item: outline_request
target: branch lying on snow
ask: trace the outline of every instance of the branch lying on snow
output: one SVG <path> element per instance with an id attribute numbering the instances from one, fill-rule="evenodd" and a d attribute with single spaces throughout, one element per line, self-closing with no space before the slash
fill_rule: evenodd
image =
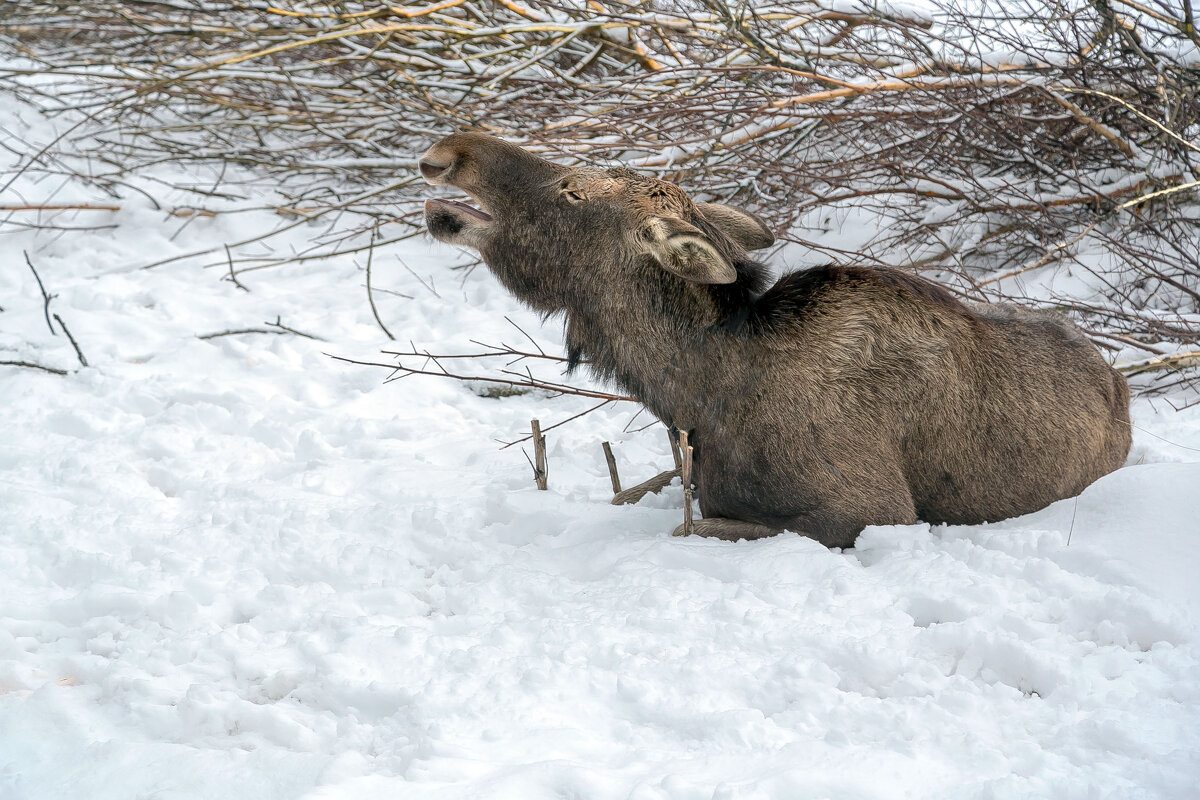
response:
<path id="1" fill-rule="evenodd" d="M 328 341 L 319 336 L 294 329 L 281 323 L 281 319 L 278 315 L 275 322 L 263 322 L 268 328 L 256 328 L 232 329 L 206 334 L 197 335 L 196 339 L 207 340 L 228 336 L 251 334 L 294 335 L 317 341 Z"/>
<path id="2" fill-rule="evenodd" d="M 67 375 L 70 373 L 66 370 L 50 367 L 35 363 L 19 360 L 0 360 L 0 365 L 21 367 L 26 368 L 30 368 L 59 375 Z"/>
<path id="3" fill-rule="evenodd" d="M 1200 351 L 1188 352 L 1156 357 L 1133 362 L 1128 362 L 1115 365 L 1116 370 L 1126 375 L 1134 375 L 1147 372 L 1171 370 L 1181 370 L 1187 368 L 1200 367 Z"/>
<path id="4" fill-rule="evenodd" d="M 48 204 L 0 205 L 0 212 L 27 211 L 52 211 L 75 210 L 91 210 L 115 212 L 122 210 L 120 205 L 110 205 L 81 203 L 79 204 Z"/>
<path id="5" fill-rule="evenodd" d="M 82 211 L 95 211 L 118 212 L 123 209 L 123 205 L 82 203 L 74 204 L 47 204 L 0 205 L 0 212 L 33 211 L 44 211 L 51 212 L 77 210 Z M 185 206 L 180 206 L 165 211 L 169 215 L 177 217 L 214 217 L 221 213 L 236 213 L 238 209 L 223 211 Z M 303 216 L 319 213 L 322 209 L 284 206 L 272 207 L 274 213 L 284 216 Z"/>

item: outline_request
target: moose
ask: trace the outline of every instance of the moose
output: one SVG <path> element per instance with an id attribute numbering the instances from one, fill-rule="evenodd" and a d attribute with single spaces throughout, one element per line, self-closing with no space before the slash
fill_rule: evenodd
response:
<path id="1" fill-rule="evenodd" d="M 677 185 L 624 168 L 566 167 L 492 136 L 460 132 L 439 140 L 418 161 L 426 183 L 459 189 L 476 204 L 433 198 L 425 202 L 426 227 L 437 240 L 474 249 L 509 292 L 543 315 L 563 315 L 569 366 L 585 363 L 597 376 L 620 386 L 668 426 L 689 432 L 700 511 L 693 533 L 731 540 L 761 538 L 788 529 L 832 547 L 850 547 L 864 526 L 916 523 L 972 524 L 1018 516 L 1071 496 L 1124 463 L 1130 446 L 1129 386 L 1076 327 L 1057 313 L 960 300 L 945 288 L 902 269 L 830 264 L 789 273 L 768 287 L 768 269 L 747 254 L 774 244 L 773 234 L 756 215 L 727 205 L 694 201 Z"/>

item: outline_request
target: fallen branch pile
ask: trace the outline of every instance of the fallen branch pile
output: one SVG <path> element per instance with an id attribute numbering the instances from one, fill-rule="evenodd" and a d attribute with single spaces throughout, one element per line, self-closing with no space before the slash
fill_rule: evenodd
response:
<path id="1" fill-rule="evenodd" d="M 9 54 L 0 81 L 64 121 L 61 135 L 27 153 L 19 170 L 74 174 L 120 199 L 166 164 L 209 165 L 212 181 L 172 182 L 197 194 L 197 214 L 238 208 L 239 183 L 266 172 L 278 182 L 281 208 L 300 209 L 289 227 L 327 216 L 333 223 L 306 254 L 227 259 L 237 273 L 386 244 L 418 232 L 420 183 L 413 160 L 431 141 L 455 129 L 485 130 L 561 158 L 628 164 L 682 182 L 699 194 L 751 207 L 810 250 L 809 260 L 896 262 L 938 272 L 970 297 L 1053 304 L 1083 320 L 1099 341 L 1140 348 L 1153 357 L 1200 344 L 1200 202 L 1200 41 L 1189 0 L 938 1 L 928 14 L 886 3 L 821 1 L 660 3 L 653 0 L 448 0 L 428 2 L 318 2 L 272 5 L 207 0 L 63 2 L 5 2 L 0 48 Z M 9 219 L 38 198 L 23 198 L 0 209 Z M 212 252 L 212 264 L 226 267 L 224 253 Z"/>

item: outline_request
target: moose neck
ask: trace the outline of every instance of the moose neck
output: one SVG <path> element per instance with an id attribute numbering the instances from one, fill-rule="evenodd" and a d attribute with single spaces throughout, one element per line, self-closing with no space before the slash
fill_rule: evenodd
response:
<path id="1" fill-rule="evenodd" d="M 614 383 L 638 399 L 661 420 L 669 424 L 686 424 L 689 406 L 697 402 L 704 386 L 715 377 L 701 372 L 700 363 L 708 363 L 707 371 L 723 361 L 718 351 L 731 345 L 730 322 L 743 315 L 751 302 L 751 279 L 724 286 L 689 284 L 656 268 L 640 273 L 638 279 L 614 292 L 612 285 L 590 287 L 567 305 L 566 341 L 572 361 L 585 360 L 595 374 Z"/>

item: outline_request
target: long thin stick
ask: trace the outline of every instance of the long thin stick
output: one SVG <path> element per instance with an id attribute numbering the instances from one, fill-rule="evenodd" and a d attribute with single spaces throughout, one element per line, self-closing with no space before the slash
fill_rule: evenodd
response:
<path id="1" fill-rule="evenodd" d="M 90 210 L 109 211 L 113 212 L 121 210 L 121 206 L 115 205 L 73 204 L 47 204 L 43 205 L 0 205 L 0 211 L 49 211 L 72 210 Z"/>
<path id="2" fill-rule="evenodd" d="M 88 362 L 75 339 L 62 319 L 56 312 L 52 317 L 57 321 L 73 347 L 82 366 L 87 367 L 89 366 Z"/>
<path id="3" fill-rule="evenodd" d="M 371 269 L 376 235 L 376 231 L 372 230 L 370 237 L 370 246 L 368 250 L 366 265 L 366 286 L 369 304 L 372 313 L 377 323 L 390 340 L 395 340 L 395 338 L 387 328 L 381 319 L 373 299 L 371 280 Z"/>
<path id="4" fill-rule="evenodd" d="M 19 360 L 0 360 L 0 365 L 12 366 L 30 368 L 47 372 L 59 375 L 66 375 L 70 373 L 66 370 L 50 367 L 35 363 Z"/>
<path id="5" fill-rule="evenodd" d="M 237 277 L 231 252 L 229 246 L 225 244 L 225 250 L 229 267 L 228 278 L 235 286 L 245 292 L 250 292 L 249 288 L 242 284 Z"/>
<path id="6" fill-rule="evenodd" d="M 52 335 L 57 335 L 50 318 L 49 305 L 54 296 L 47 292 L 41 279 L 37 271 L 29 257 L 27 251 L 23 251 L 26 262 L 34 275 L 37 282 L 44 301 L 44 314 L 46 323 Z"/>
<path id="7" fill-rule="evenodd" d="M 1184 368 L 1200 366 L 1200 351 L 1193 351 L 1156 357 L 1136 362 L 1122 363 L 1113 366 L 1116 370 L 1126 375 L 1135 375 L 1140 373 L 1161 370 L 1179 370 Z"/>
<path id="8" fill-rule="evenodd" d="M 539 421 L 535 419 L 531 421 L 532 437 L 535 455 L 534 473 L 538 490 L 548 490 L 548 482 L 545 436 L 541 433 Z"/>
<path id="9" fill-rule="evenodd" d="M 667 431 L 670 447 L 676 469 L 680 469 L 682 465 L 682 457 L 680 451 L 680 445 L 672 431 L 668 427 Z"/>
<path id="10" fill-rule="evenodd" d="M 693 461 L 693 448 L 688 443 L 688 432 L 680 430 L 679 435 L 679 446 L 682 451 L 681 477 L 684 490 L 684 535 L 692 535 L 694 528 L 692 501 L 693 501 L 692 477 Z"/>
<path id="11" fill-rule="evenodd" d="M 492 383 L 518 388 L 538 389 L 557 394 L 578 396 L 599 399 L 610 402 L 615 401 L 625 401 L 638 402 L 634 397 L 578 388 L 567 385 L 525 377 L 515 372 L 503 371 L 502 374 L 520 376 L 520 379 L 508 378 L 497 378 L 479 375 L 466 375 L 451 373 L 445 370 L 439 371 L 412 368 L 399 365 L 353 359 L 326 353 L 330 358 L 352 364 L 385 368 L 394 373 L 404 373 L 400 377 L 407 375 L 425 375 L 471 382 Z M 440 358 L 435 355 L 429 354 L 425 356 L 436 364 Z M 389 377 L 388 381 L 396 379 Z"/>
<path id="12" fill-rule="evenodd" d="M 602 445 L 608 468 L 612 487 L 614 495 L 621 493 L 621 487 L 615 458 L 610 443 L 605 440 Z"/>
<path id="13" fill-rule="evenodd" d="M 573 415 L 541 430 L 542 434 L 571 422 L 606 406 L 613 401 L 609 400 L 605 400 L 595 406 Z M 533 438 L 531 434 L 514 441 L 503 443 L 502 450 Z"/>

